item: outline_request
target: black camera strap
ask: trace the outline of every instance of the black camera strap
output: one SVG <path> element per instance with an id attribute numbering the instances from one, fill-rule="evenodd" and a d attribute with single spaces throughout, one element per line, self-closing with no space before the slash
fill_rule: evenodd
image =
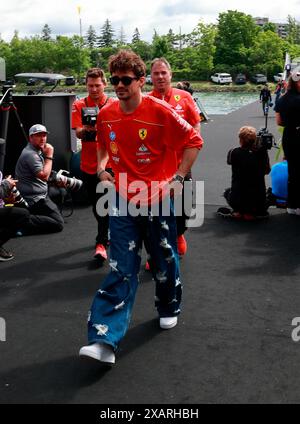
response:
<path id="1" fill-rule="evenodd" d="M 107 97 L 103 105 L 99 106 L 98 105 L 96 106 L 97 110 L 97 113 L 105 106 L 108 101 L 108 97 Z M 86 107 L 90 107 L 88 105 L 87 97 L 85 97 L 84 100 Z"/>

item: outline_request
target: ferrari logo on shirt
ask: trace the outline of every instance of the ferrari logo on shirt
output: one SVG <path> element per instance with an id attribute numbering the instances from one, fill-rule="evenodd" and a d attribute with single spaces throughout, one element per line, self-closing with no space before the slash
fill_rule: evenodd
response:
<path id="1" fill-rule="evenodd" d="M 117 154 L 118 150 L 117 144 L 115 142 L 111 142 L 110 144 L 110 148 L 113 154 Z"/>
<path id="2" fill-rule="evenodd" d="M 139 129 L 139 137 L 142 139 L 140 140 L 144 140 L 147 136 L 147 129 Z"/>
<path id="3" fill-rule="evenodd" d="M 174 95 L 174 99 L 178 102 L 181 98 L 181 96 L 179 95 Z"/>

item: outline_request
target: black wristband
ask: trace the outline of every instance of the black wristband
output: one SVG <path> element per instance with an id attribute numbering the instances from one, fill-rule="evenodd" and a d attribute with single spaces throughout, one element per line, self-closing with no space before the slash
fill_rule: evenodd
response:
<path id="1" fill-rule="evenodd" d="M 53 162 L 53 157 L 49 157 L 45 156 L 44 159 L 52 160 Z"/>

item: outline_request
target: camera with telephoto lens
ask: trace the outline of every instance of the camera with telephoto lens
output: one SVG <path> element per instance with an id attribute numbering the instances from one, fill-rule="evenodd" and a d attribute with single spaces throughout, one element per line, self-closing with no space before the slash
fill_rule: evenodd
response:
<path id="1" fill-rule="evenodd" d="M 79 191 L 83 183 L 83 181 L 74 177 L 69 177 L 65 175 L 64 174 L 64 173 L 69 174 L 69 172 L 65 170 L 60 170 L 57 172 L 52 170 L 48 182 L 58 186 L 62 185 L 60 184 L 62 183 L 65 187 L 70 189 L 75 192 L 75 191 Z"/>
<path id="2" fill-rule="evenodd" d="M 27 202 L 22 196 L 19 191 L 16 187 L 13 187 L 11 191 L 14 197 L 14 205 L 19 207 L 28 208 L 29 206 Z"/>
<path id="3" fill-rule="evenodd" d="M 98 108 L 96 107 L 86 107 L 81 109 L 81 111 L 82 125 L 86 125 L 94 127 L 96 126 L 98 112 Z M 84 133 L 84 137 L 83 135 L 82 141 L 95 141 L 96 137 L 96 130 L 92 131 L 89 131 L 85 130 Z"/>
<path id="4" fill-rule="evenodd" d="M 257 133 L 257 144 L 258 148 L 261 148 L 266 150 L 270 150 L 275 144 L 275 142 L 273 134 L 269 132 L 267 128 L 261 128 Z"/>

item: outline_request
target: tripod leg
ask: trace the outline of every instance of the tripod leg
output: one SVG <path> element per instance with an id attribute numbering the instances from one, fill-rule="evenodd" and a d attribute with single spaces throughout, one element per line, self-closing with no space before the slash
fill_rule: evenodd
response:
<path id="1" fill-rule="evenodd" d="M 12 109 L 13 109 L 18 122 L 20 127 L 22 131 L 26 141 L 29 142 L 28 137 L 24 129 L 23 123 L 21 121 L 19 114 L 18 114 L 16 106 L 13 103 L 12 105 Z"/>
<path id="2" fill-rule="evenodd" d="M 4 163 L 6 151 L 6 143 L 8 127 L 9 111 L 9 107 L 7 106 L 2 106 L 1 108 L 3 113 L 2 116 L 2 124 L 0 134 L 0 171 L 3 172 L 4 167 Z"/>

